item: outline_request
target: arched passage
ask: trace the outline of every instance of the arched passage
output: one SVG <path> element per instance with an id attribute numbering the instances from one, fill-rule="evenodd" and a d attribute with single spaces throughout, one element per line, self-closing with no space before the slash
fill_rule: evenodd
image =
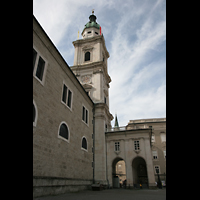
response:
<path id="1" fill-rule="evenodd" d="M 147 171 L 146 162 L 143 158 L 138 156 L 139 157 L 134 158 L 132 162 L 133 178 L 133 183 L 135 187 L 139 187 L 139 184 L 142 184 L 142 187 L 148 187 L 148 178 Z"/>
<path id="2" fill-rule="evenodd" d="M 113 184 L 113 188 L 118 188 L 123 185 L 124 180 L 126 180 L 126 167 L 125 162 L 122 158 L 118 157 L 114 159 L 112 165 L 112 172 Z"/>

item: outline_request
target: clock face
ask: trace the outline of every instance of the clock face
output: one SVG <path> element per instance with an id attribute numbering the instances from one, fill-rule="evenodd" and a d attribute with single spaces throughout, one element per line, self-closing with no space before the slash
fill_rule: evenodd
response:
<path id="1" fill-rule="evenodd" d="M 91 76 L 85 75 L 87 76 L 83 76 L 82 79 L 83 84 L 84 83 L 88 83 L 86 84 L 91 83 Z"/>

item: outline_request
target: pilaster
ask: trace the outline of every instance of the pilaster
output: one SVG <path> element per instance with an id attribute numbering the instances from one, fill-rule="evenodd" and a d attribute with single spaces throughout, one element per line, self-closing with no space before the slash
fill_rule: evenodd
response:
<path id="1" fill-rule="evenodd" d="M 129 144 L 131 139 L 127 139 L 125 140 L 124 141 L 125 145 L 124 146 L 124 151 L 126 168 L 126 172 L 127 186 L 130 186 L 128 185 L 132 186 L 133 184 L 133 180 L 132 176 L 133 178 L 132 169 L 132 162 L 131 158 L 133 157 L 129 156 Z"/>
<path id="2" fill-rule="evenodd" d="M 94 160 L 95 167 L 94 172 L 95 170 L 95 182 L 99 182 L 102 184 L 103 184 L 107 185 L 106 159 L 106 150 L 105 131 L 105 122 L 107 118 L 110 120 L 114 117 L 109 113 L 108 106 L 104 103 L 96 103 L 95 106 L 95 111 L 94 115 L 95 123 L 95 143 L 94 147 L 95 157 L 95 162 Z"/>
<path id="3" fill-rule="evenodd" d="M 144 140 L 145 146 L 146 162 L 147 168 L 148 180 L 149 184 L 149 188 L 155 188 L 156 186 L 155 182 L 155 178 L 153 166 L 152 156 L 152 152 L 148 150 L 151 150 L 150 143 L 150 139 L 145 137 Z"/>

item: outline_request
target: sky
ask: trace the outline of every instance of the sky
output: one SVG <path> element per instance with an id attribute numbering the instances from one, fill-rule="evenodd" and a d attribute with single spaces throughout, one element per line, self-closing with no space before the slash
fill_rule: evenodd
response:
<path id="1" fill-rule="evenodd" d="M 69 66 L 73 66 L 74 56 L 74 47 L 72 42 L 77 40 L 78 31 L 82 32 L 85 24 L 89 21 L 89 17 L 92 13 L 92 8 L 97 18 L 97 23 L 101 26 L 107 49 L 110 55 L 108 62 L 108 73 L 111 78 L 109 93 L 109 101 L 110 112 L 113 116 L 117 115 L 119 126 L 126 126 L 130 120 L 153 118 L 161 118 L 166 117 L 166 0 L 75 0 L 33 0 L 33 13 L 36 18 L 45 31 L 59 51 Z M 114 127 L 114 118 L 110 124 Z M 83 37 L 80 35 L 79 40 Z"/>

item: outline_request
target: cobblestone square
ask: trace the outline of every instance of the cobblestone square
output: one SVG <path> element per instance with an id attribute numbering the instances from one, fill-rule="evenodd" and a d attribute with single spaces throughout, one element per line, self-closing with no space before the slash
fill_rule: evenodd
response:
<path id="1" fill-rule="evenodd" d="M 166 200 L 166 188 L 162 188 L 164 189 L 154 189 L 156 190 L 144 189 L 135 190 L 127 189 L 109 189 L 101 191 L 94 191 L 88 190 L 84 191 L 67 193 L 59 195 L 53 196 L 40 197 L 33 199 L 36 200 L 103 200 L 123 200 L 121 199 L 128 200 L 134 200 L 132 199 L 139 200 Z"/>

